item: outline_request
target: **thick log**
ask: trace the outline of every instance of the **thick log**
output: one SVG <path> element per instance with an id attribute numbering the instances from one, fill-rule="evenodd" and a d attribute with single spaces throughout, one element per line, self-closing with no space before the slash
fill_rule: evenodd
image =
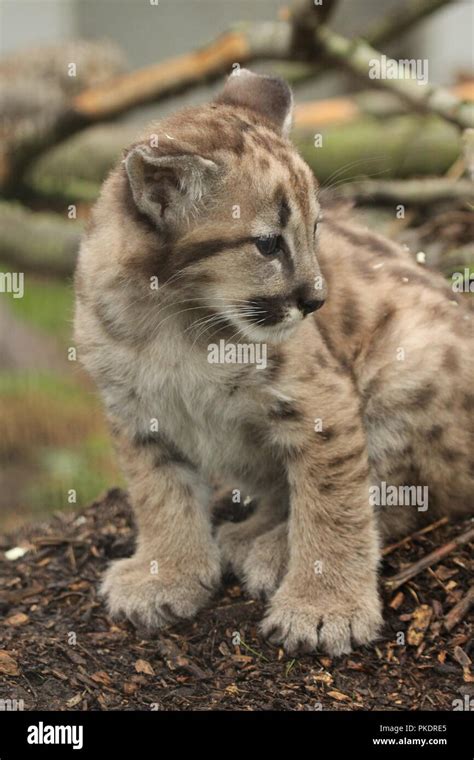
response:
<path id="1" fill-rule="evenodd" d="M 444 174 L 461 154 L 461 140 L 457 129 L 439 119 L 408 115 L 387 119 L 357 118 L 361 107 L 347 100 L 334 99 L 305 106 L 302 111 L 297 109 L 292 137 L 322 184 L 340 183 L 358 177 L 402 178 L 413 175 L 431 175 Z M 136 126 L 96 125 L 52 148 L 32 164 L 25 177 L 26 187 L 36 195 L 75 201 L 91 202 L 98 196 L 100 184 L 123 150 L 133 139 L 136 133 Z M 315 134 L 322 136 L 322 147 L 315 147 Z M 383 144 L 384 148 L 378 152 L 374 150 L 374 146 Z"/>
<path id="2" fill-rule="evenodd" d="M 461 136 L 457 128 L 435 117 L 426 117 L 414 115 L 408 115 L 385 119 L 367 118 L 326 128 L 295 130 L 293 137 L 297 146 L 323 186 L 330 188 L 353 180 L 367 178 L 400 178 L 424 175 L 440 175 L 445 173 L 461 153 Z"/>
<path id="3" fill-rule="evenodd" d="M 2 233 L 0 240 L 0 260 L 13 266 L 16 272 L 31 271 L 63 277 L 72 274 L 83 225 L 79 220 L 68 219 L 66 211 L 63 217 L 54 213 L 32 212 L 16 203 L 0 202 L 0 226 Z"/>

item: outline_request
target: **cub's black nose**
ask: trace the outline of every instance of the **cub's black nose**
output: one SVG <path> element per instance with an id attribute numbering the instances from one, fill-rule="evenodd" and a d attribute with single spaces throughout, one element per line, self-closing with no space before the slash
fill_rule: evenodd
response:
<path id="1" fill-rule="evenodd" d="M 320 299 L 302 300 L 302 299 L 298 301 L 298 307 L 303 314 L 305 316 L 317 310 L 322 307 L 325 302 L 325 299 Z"/>

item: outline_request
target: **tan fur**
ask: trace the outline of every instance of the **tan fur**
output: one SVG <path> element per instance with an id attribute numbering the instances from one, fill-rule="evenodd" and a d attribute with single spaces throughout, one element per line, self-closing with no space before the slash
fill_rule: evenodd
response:
<path id="1" fill-rule="evenodd" d="M 100 388 L 128 480 L 139 532 L 136 555 L 112 564 L 103 586 L 111 611 L 153 629 L 195 613 L 218 586 L 222 567 L 232 566 L 252 594 L 264 593 L 271 599 L 262 630 L 291 651 L 321 647 L 333 654 L 349 651 L 352 642 L 367 643 L 376 636 L 382 620 L 376 582 L 380 536 L 397 535 L 441 514 L 473 509 L 473 346 L 472 313 L 440 278 L 415 264 L 403 249 L 347 220 L 347 212 L 328 212 L 313 231 L 321 212 L 314 175 L 282 134 L 291 117 L 291 95 L 281 82 L 267 79 L 268 97 L 262 100 L 262 79 L 245 73 L 245 89 L 230 82 L 217 102 L 181 112 L 146 130 L 105 183 L 80 253 L 76 279 L 76 336 L 82 360 Z M 242 524 L 224 524 L 213 538 L 209 517 L 210 483 L 217 479 L 258 499 L 258 511 Z M 369 488 L 380 483 L 429 486 L 429 509 L 421 513 L 416 506 L 383 506 L 374 510 L 369 502 Z M 223 338 L 228 344 L 264 342 L 268 364 L 209 364 L 208 347 Z M 258 251 L 254 238 L 281 233 L 285 250 L 269 258 Z M 303 318 L 302 302 L 327 300 L 322 310 Z"/>

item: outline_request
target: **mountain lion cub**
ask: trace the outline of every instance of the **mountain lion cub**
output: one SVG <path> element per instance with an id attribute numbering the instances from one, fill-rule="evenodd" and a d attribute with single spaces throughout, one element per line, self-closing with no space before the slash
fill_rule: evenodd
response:
<path id="1" fill-rule="evenodd" d="M 471 310 L 441 277 L 416 264 L 403 248 L 348 221 L 347 211 L 321 213 L 316 178 L 286 137 L 291 123 L 292 93 L 283 81 L 242 70 L 229 78 L 221 95 L 212 103 L 185 109 L 151 126 L 129 149 L 104 184 L 81 249 L 76 277 L 77 303 L 75 328 L 80 358 L 99 386 L 129 487 L 138 529 L 136 554 L 111 564 L 102 587 L 111 611 L 151 630 L 194 615 L 211 598 L 225 568 L 232 568 L 251 595 L 265 595 L 270 601 L 261 631 L 291 653 L 321 648 L 336 656 L 375 638 L 383 621 L 376 580 L 382 539 L 409 531 L 444 512 L 473 509 L 474 350 Z M 256 499 L 258 507 L 243 523 L 224 523 L 214 536 L 210 516 L 211 486 L 216 480 Z"/>

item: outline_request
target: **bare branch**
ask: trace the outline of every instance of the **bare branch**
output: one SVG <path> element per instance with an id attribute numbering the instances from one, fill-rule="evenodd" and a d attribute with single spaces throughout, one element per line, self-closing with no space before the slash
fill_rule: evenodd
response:
<path id="1" fill-rule="evenodd" d="M 425 18 L 441 8 L 454 2 L 454 0 L 409 0 L 406 4 L 387 14 L 385 18 L 377 22 L 363 37 L 369 45 L 378 48 L 393 40 L 397 40 L 405 32 L 412 29 Z M 313 79 L 327 70 L 327 63 L 323 62 L 312 64 L 291 64 L 287 73 L 287 78 L 294 87 Z M 319 48 L 315 43 L 314 48 L 315 58 Z M 292 73 L 291 66 L 295 66 Z"/>
<path id="2" fill-rule="evenodd" d="M 325 54 L 332 60 L 341 64 L 355 74 L 376 86 L 380 86 L 396 93 L 417 109 L 423 110 L 434 113 L 464 129 L 474 126 L 474 105 L 461 102 L 452 92 L 442 88 L 427 85 L 420 85 L 415 79 L 406 77 L 406 71 L 402 66 L 398 66 L 398 78 L 383 78 L 371 79 L 370 74 L 375 62 L 379 63 L 381 68 L 383 63 L 381 54 L 363 40 L 350 40 L 334 32 L 325 26 L 316 30 L 316 35 Z"/>

